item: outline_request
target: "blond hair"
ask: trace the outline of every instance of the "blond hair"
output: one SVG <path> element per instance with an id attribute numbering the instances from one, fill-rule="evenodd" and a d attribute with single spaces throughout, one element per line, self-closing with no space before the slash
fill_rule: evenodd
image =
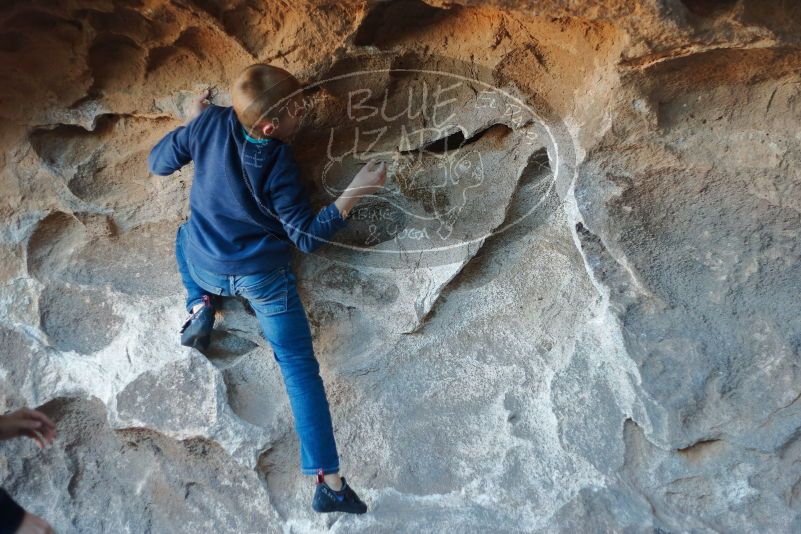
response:
<path id="1" fill-rule="evenodd" d="M 232 85 L 232 103 L 237 117 L 244 128 L 253 134 L 258 134 L 257 125 L 280 115 L 280 108 L 285 107 L 285 99 L 302 88 L 301 84 L 293 75 L 281 68 L 265 64 L 254 64 L 243 70 Z"/>

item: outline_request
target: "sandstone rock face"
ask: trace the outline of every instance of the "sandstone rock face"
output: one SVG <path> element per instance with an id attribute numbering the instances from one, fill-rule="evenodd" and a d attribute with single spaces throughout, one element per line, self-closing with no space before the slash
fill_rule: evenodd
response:
<path id="1" fill-rule="evenodd" d="M 279 3 L 250 1 L 78 0 L 71 2 L 7 2 L 0 9 L 0 138 L 5 148 L 0 165 L 0 281 L 1 407 L 38 406 L 57 421 L 61 437 L 45 452 L 19 439 L 0 446 L 2 484 L 28 509 L 48 519 L 58 532 L 553 532 L 796 532 L 801 530 L 801 117 L 801 3 L 757 0 L 526 1 Z M 187 99 L 199 88 L 215 86 L 215 104 L 229 104 L 228 85 L 241 68 L 259 60 L 285 67 L 305 83 L 305 120 L 293 146 L 316 207 L 336 196 L 366 157 L 377 156 L 391 164 L 386 190 L 364 201 L 335 242 L 293 260 L 328 394 L 344 473 L 371 507 L 364 517 L 319 517 L 309 507 L 313 483 L 298 471 L 298 444 L 279 370 L 248 306 L 230 298 L 217 318 L 216 336 L 206 354 L 181 347 L 176 332 L 184 316 L 183 294 L 173 257 L 175 230 L 188 214 L 191 165 L 169 177 L 151 176 L 144 161 L 153 143 L 185 120 Z"/>

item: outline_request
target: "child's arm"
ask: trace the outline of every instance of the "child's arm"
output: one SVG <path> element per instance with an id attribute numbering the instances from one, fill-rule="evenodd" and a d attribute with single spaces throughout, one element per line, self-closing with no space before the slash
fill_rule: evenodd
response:
<path id="1" fill-rule="evenodd" d="M 151 173 L 162 176 L 168 176 L 187 164 L 192 160 L 190 144 L 195 125 L 199 116 L 209 105 L 207 98 L 209 94 L 209 90 L 204 90 L 196 95 L 191 101 L 186 125 L 181 126 L 165 135 L 153 148 L 148 157 L 148 168 Z"/>
<path id="2" fill-rule="evenodd" d="M 148 169 L 153 174 L 163 176 L 168 176 L 190 162 L 192 159 L 190 151 L 190 134 L 189 125 L 181 126 L 165 135 L 154 147 L 151 151 L 148 157 Z"/>
<path id="3" fill-rule="evenodd" d="M 337 203 L 342 204 L 345 193 L 335 202 L 330 203 L 315 215 L 300 181 L 299 169 L 287 144 L 280 148 L 279 162 L 283 167 L 270 179 L 269 190 L 276 213 L 289 238 L 301 251 L 309 253 L 331 238 L 335 232 L 346 226 L 348 221 L 344 218 Z M 381 174 L 379 186 L 383 184 L 385 168 L 375 169 L 371 167 L 368 172 L 360 172 L 349 187 L 350 195 L 345 202 L 349 208 L 358 201 L 353 190 L 353 184 L 359 181 L 363 188 L 359 193 L 363 195 L 374 192 L 377 187 L 370 192 L 365 189 L 365 174 Z"/>
<path id="4" fill-rule="evenodd" d="M 277 216 L 289 238 L 300 250 L 306 253 L 311 252 L 326 241 L 337 231 L 348 223 L 340 214 L 333 202 L 315 214 L 300 180 L 300 172 L 288 145 L 284 145 L 279 148 L 280 152 L 277 162 L 281 167 L 274 170 L 279 171 L 272 175 L 268 184 L 270 196 Z"/>

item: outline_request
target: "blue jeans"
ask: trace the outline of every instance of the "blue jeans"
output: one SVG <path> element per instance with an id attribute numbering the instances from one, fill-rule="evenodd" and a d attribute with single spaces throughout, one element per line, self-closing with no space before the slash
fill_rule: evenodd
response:
<path id="1" fill-rule="evenodd" d="M 300 464 L 302 474 L 314 475 L 321 469 L 326 473 L 339 472 L 339 462 L 328 401 L 313 348 L 311 334 L 305 311 L 296 289 L 296 279 L 289 265 L 258 274 L 244 275 L 212 273 L 190 263 L 184 256 L 182 240 L 186 238 L 183 225 L 178 228 L 176 239 L 176 257 L 182 280 L 188 294 L 186 301 L 187 311 L 205 295 L 231 296 L 238 295 L 246 298 L 255 312 L 265 337 L 273 348 L 274 357 L 280 368 L 295 421 L 295 427 L 300 443 Z"/>

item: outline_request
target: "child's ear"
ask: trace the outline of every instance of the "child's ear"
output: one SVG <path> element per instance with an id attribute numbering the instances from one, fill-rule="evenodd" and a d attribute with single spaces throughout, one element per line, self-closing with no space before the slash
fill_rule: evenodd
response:
<path id="1" fill-rule="evenodd" d="M 265 137 L 270 135 L 274 133 L 275 129 L 275 127 L 272 122 L 266 122 L 262 127 L 262 132 Z"/>

